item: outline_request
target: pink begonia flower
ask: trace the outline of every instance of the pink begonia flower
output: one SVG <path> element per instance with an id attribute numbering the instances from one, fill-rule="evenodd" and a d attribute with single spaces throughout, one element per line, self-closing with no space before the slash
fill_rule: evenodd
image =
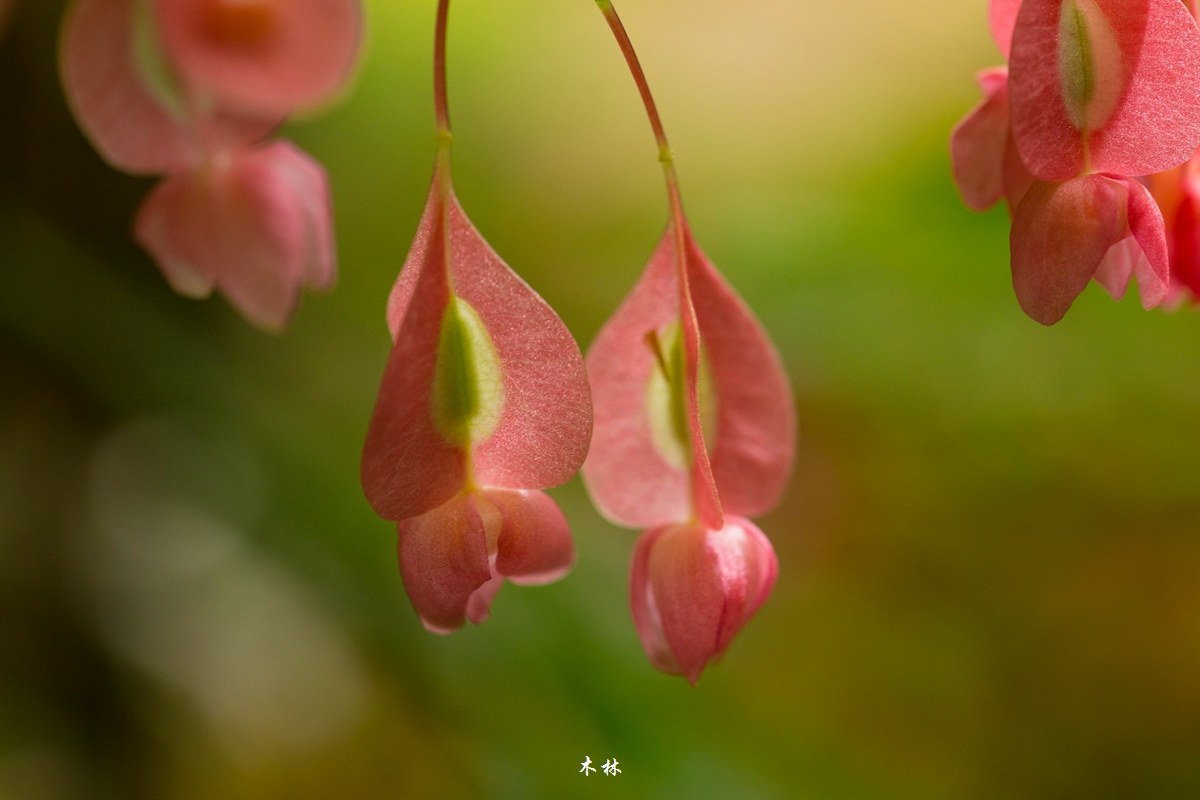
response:
<path id="1" fill-rule="evenodd" d="M 216 287 L 253 323 L 272 332 L 284 327 L 295 310 L 304 284 L 325 291 L 337 281 L 329 182 L 322 167 L 290 143 L 258 144 L 284 120 L 281 111 L 245 113 L 200 96 L 177 79 L 178 66 L 164 47 L 149 0 L 79 0 L 66 12 L 60 53 L 62 78 L 70 105 L 83 130 L 106 161 L 125 172 L 169 175 L 149 196 L 138 213 L 134 232 L 178 294 L 204 298 Z M 248 79 L 253 79 L 254 64 L 245 66 Z"/>
<path id="2" fill-rule="evenodd" d="M 575 554 L 568 524 L 553 500 L 540 490 L 568 481 L 586 457 L 593 424 L 590 391 L 579 347 L 555 312 L 498 257 L 470 222 L 454 194 L 450 171 L 451 132 L 446 98 L 445 59 L 448 0 L 439 0 L 435 38 L 435 105 L 439 145 L 434 178 L 416 236 L 387 303 L 387 325 L 394 340 L 362 453 L 361 476 L 365 496 L 380 517 L 398 522 L 398 558 L 405 589 L 423 625 L 433 633 L 449 634 L 469 620 L 478 625 L 488 618 L 492 601 L 505 577 L 517 584 L 535 585 L 557 581 L 573 567 Z"/>
<path id="3" fill-rule="evenodd" d="M 1036 180 L 1016 209 L 1010 238 L 1014 287 L 1021 306 L 1036 321 L 1049 325 L 1060 320 L 1092 276 L 1119 300 L 1131 275 L 1137 275 L 1143 306 L 1151 309 L 1165 298 L 1168 288 L 1167 249 L 1162 217 L 1145 188 L 1130 177 L 1171 169 L 1191 157 L 1200 142 L 1200 32 L 1180 0 L 1023 0 L 1013 31 L 1008 89 L 1013 138 L 1023 163 Z"/>
<path id="4" fill-rule="evenodd" d="M 398 522 L 400 571 L 411 602 L 426 628 L 440 634 L 459 629 L 466 617 L 478 625 L 488 617 L 491 600 L 505 576 L 517 584 L 543 584 L 562 578 L 574 563 L 574 551 L 565 517 L 542 489 L 566 482 L 586 457 L 592 426 L 591 399 L 581 354 L 571 335 L 552 309 L 495 254 L 469 221 L 453 193 L 447 161 L 441 158 L 417 236 L 389 299 L 387 319 L 394 341 L 364 446 L 361 476 L 366 497 L 380 517 Z"/>
<path id="5" fill-rule="evenodd" d="M 154 258 L 177 293 L 196 298 L 208 296 L 216 285 L 250 321 L 268 330 L 282 329 L 296 308 L 302 284 L 320 291 L 330 289 L 336 281 L 331 206 L 328 182 L 323 168 L 289 142 L 278 141 L 261 148 L 240 150 L 208 167 L 178 173 L 160 183 L 140 208 L 135 225 L 136 239 Z"/>
<path id="6" fill-rule="evenodd" d="M 362 18 L 359 0 L 151 0 L 161 27 L 163 42 L 186 85 L 200 97 L 211 96 L 218 104 L 238 112 L 257 115 L 285 114 L 295 109 L 327 101 L 341 89 L 355 63 L 362 36 Z"/>
<path id="7" fill-rule="evenodd" d="M 770 594 L 779 567 L 769 539 L 745 517 L 765 512 L 777 503 L 787 483 L 794 457 L 795 417 L 792 395 L 778 355 L 759 322 L 696 245 L 683 213 L 670 149 L 640 65 L 614 8 L 608 0 L 598 0 L 642 93 L 664 164 L 672 216 L 668 229 L 639 282 L 592 343 L 586 361 L 595 403 L 595 433 L 582 475 L 593 501 L 604 516 L 621 525 L 647 528 L 635 546 L 630 583 L 631 612 L 645 651 L 655 668 L 696 682 L 707 665 L 717 660 Z"/>

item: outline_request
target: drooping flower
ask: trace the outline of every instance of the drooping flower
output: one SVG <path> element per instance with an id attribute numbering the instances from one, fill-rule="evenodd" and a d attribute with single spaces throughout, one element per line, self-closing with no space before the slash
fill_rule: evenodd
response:
<path id="1" fill-rule="evenodd" d="M 163 35 L 162 19 L 173 19 L 187 5 L 146 0 L 77 0 L 65 16 L 61 48 L 61 72 L 70 107 L 97 151 L 114 167 L 137 174 L 168 174 L 168 178 L 150 195 L 138 214 L 135 230 L 138 241 L 150 252 L 177 293 L 204 298 L 216 287 L 252 322 L 268 330 L 280 330 L 292 316 L 304 284 L 319 290 L 331 288 L 337 278 L 329 184 L 322 167 L 288 142 L 262 143 L 297 100 L 239 106 L 206 86 L 183 78 L 183 64 Z M 271 25 L 290 30 L 307 5 L 269 2 L 258 4 L 213 0 L 204 5 L 218 19 L 233 19 L 225 33 L 232 36 L 240 25 L 251 25 L 252 8 L 268 8 Z M 245 85 L 267 86 L 260 73 L 268 67 L 250 58 L 240 62 Z M 345 17 L 358 20 L 358 0 L 339 0 Z M 289 57 L 301 72 L 307 69 L 305 54 L 292 48 Z M 345 71 L 325 71 L 341 81 Z"/>
<path id="2" fill-rule="evenodd" d="M 567 520 L 543 489 L 566 482 L 584 462 L 592 429 L 591 399 L 582 357 L 571 335 L 552 309 L 500 259 L 474 228 L 453 193 L 449 163 L 449 123 L 445 108 L 444 55 L 447 2 L 440 0 L 436 64 L 440 153 L 432 186 L 414 243 L 388 300 L 387 323 L 394 340 L 364 446 L 361 469 L 364 494 L 380 517 L 398 522 L 400 570 L 408 596 L 426 628 L 439 634 L 457 630 L 467 618 L 478 625 L 488 617 L 491 601 L 505 577 L 519 584 L 545 584 L 564 576 L 575 560 Z"/>
<path id="3" fill-rule="evenodd" d="M 757 319 L 699 249 L 683 214 L 671 154 L 642 71 L 618 16 L 608 0 L 598 0 L 641 90 L 665 165 L 672 216 L 668 229 L 639 282 L 593 342 L 586 360 L 595 402 L 595 434 L 582 476 L 600 513 L 619 524 L 647 528 L 635 547 L 630 587 L 631 610 L 647 656 L 660 671 L 683 675 L 694 685 L 707 665 L 718 659 L 769 595 L 778 569 L 769 540 L 746 517 L 766 512 L 779 501 L 794 458 L 795 418 L 791 392 L 778 355 Z"/>
<path id="4" fill-rule="evenodd" d="M 1015 212 L 1011 240 L 1014 287 L 1022 307 L 1033 319 L 1048 325 L 1059 320 L 1093 277 L 1119 299 L 1131 275 L 1137 275 L 1143 306 L 1151 309 L 1167 296 L 1169 267 L 1162 217 L 1143 185 L 1129 177 L 1170 169 L 1191 157 L 1200 141 L 1200 34 L 1187 10 L 1175 0 L 1024 0 L 1013 33 L 1009 85 L 1013 138 L 1024 163 L 1036 180 Z"/>

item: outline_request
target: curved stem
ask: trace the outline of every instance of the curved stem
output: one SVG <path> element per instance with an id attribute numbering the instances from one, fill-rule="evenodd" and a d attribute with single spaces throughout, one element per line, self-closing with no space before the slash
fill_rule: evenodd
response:
<path id="1" fill-rule="evenodd" d="M 684 377 L 687 394 L 689 431 L 691 435 L 690 450 L 697 441 L 703 446 L 699 409 L 698 380 L 701 347 L 699 327 L 691 297 L 687 265 L 688 259 L 689 237 L 671 150 L 654 100 L 644 73 L 624 26 L 610 0 L 596 0 L 619 45 L 643 100 L 659 150 L 659 159 L 663 166 L 669 198 L 678 288 L 680 321 L 685 353 Z M 691 495 L 691 523 L 710 522 L 719 529 L 724 524 L 707 454 L 692 452 L 690 473 Z"/>
<path id="2" fill-rule="evenodd" d="M 644 73 L 624 26 L 610 0 L 596 0 L 597 3 L 611 28 L 629 67 L 647 111 L 652 129 L 660 150 L 660 161 L 666 165 L 671 165 L 672 156 L 656 105 L 653 98 Z"/>
<path id="3" fill-rule="evenodd" d="M 451 131 L 447 100 L 446 77 L 446 46 L 449 0 L 439 0 L 435 36 L 434 73 L 435 111 L 439 143 L 451 139 Z"/>

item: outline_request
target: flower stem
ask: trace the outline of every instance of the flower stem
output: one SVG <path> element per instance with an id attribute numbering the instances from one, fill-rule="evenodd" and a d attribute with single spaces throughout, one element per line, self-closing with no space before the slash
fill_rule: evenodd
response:
<path id="1" fill-rule="evenodd" d="M 671 151 L 657 108 L 638 57 L 611 0 L 596 0 L 619 45 L 643 100 L 659 150 L 659 159 L 663 166 L 671 212 L 671 230 L 674 240 L 675 262 L 678 286 L 680 323 L 684 347 L 684 385 L 686 389 L 688 429 L 691 435 L 688 447 L 691 457 L 690 481 L 691 487 L 691 523 L 702 521 L 717 530 L 724 524 L 707 454 L 695 452 L 692 442 L 703 442 L 699 408 L 698 379 L 701 345 L 698 322 L 691 296 L 687 266 L 690 241 Z"/>
<path id="2" fill-rule="evenodd" d="M 435 112 L 439 145 L 447 146 L 452 138 L 448 108 L 446 82 L 446 47 L 449 0 L 439 0 L 435 36 L 434 69 Z"/>

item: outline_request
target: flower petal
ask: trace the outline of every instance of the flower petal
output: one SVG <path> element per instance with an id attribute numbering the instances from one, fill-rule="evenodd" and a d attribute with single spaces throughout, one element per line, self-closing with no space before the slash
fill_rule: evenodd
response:
<path id="1" fill-rule="evenodd" d="M 1200 31 L 1179 0 L 1024 0 L 1013 35 L 1010 71 L 1010 103 L 1015 141 L 1031 174 L 1044 181 L 1063 181 L 1079 175 L 1085 168 L 1126 176 L 1152 173 L 1171 168 L 1189 158 L 1200 143 Z M 1080 59 L 1066 58 L 1061 30 L 1067 16 L 1077 20 L 1085 42 Z"/>
<path id="2" fill-rule="evenodd" d="M 730 516 L 728 525 L 720 531 L 710 532 L 708 537 L 709 545 L 717 557 L 717 567 L 723 583 L 726 601 L 717 639 L 717 654 L 723 654 L 736 635 L 758 611 L 772 591 L 778 574 L 778 562 L 770 541 L 760 529 L 747 519 Z"/>
<path id="3" fill-rule="evenodd" d="M 293 159 L 286 144 L 280 143 L 260 150 L 240 153 L 229 164 L 172 176 L 161 183 L 144 203 L 134 227 L 137 240 L 156 258 L 175 286 L 179 284 L 173 275 L 193 273 L 215 283 L 235 307 L 253 323 L 271 331 L 284 327 L 296 307 L 303 275 L 307 222 L 303 198 L 298 195 L 292 183 L 280 173 L 278 158 Z"/>
<path id="4" fill-rule="evenodd" d="M 654 527 L 688 519 L 691 515 L 690 478 L 688 471 L 668 462 L 654 442 L 646 401 L 648 381 L 658 366 L 654 352 L 646 343 L 647 333 L 665 329 L 679 319 L 678 283 L 676 279 L 674 235 L 668 228 L 637 284 L 602 328 L 588 350 L 586 364 L 593 391 L 595 423 L 591 449 L 581 472 L 592 500 L 603 515 L 614 522 L 632 527 Z"/>
<path id="5" fill-rule="evenodd" d="M 1169 258 L 1165 227 L 1162 215 L 1149 190 L 1136 179 L 1126 177 L 1124 181 L 1129 191 L 1127 212 L 1128 226 L 1143 255 L 1136 261 L 1134 270 L 1138 283 L 1139 293 L 1143 307 L 1148 310 L 1162 303 L 1167 296 L 1170 284 Z"/>
<path id="6" fill-rule="evenodd" d="M 495 489 L 486 489 L 482 492 L 499 510 L 504 520 L 499 536 L 496 571 L 518 585 L 541 585 L 557 581 L 569 572 L 575 561 L 575 553 L 570 530 L 566 518 L 552 499 L 545 492 Z"/>
<path id="7" fill-rule="evenodd" d="M 286 113 L 298 107 L 310 106 L 330 99 L 347 79 L 356 59 L 362 35 L 360 0 L 154 0 L 165 44 L 188 85 L 199 93 L 215 96 L 221 104 L 246 113 Z"/>
<path id="8" fill-rule="evenodd" d="M 756 317 L 697 246 L 689 231 L 687 238 L 689 248 L 688 269 L 690 287 L 702 341 L 715 386 L 717 402 L 716 434 L 709 446 L 712 473 L 724 512 L 745 517 L 764 513 L 776 505 L 786 487 L 795 456 L 796 418 L 792 392 L 778 353 Z"/>
<path id="9" fill-rule="evenodd" d="M 571 334 L 550 306 L 502 261 L 473 226 L 450 189 L 448 212 L 454 292 L 475 309 L 497 352 L 503 373 L 504 406 L 494 431 L 472 452 L 476 481 L 482 485 L 536 490 L 564 483 L 574 475 L 586 457 L 592 430 L 592 402 L 582 357 Z M 411 304 L 418 265 L 424 262 L 432 243 L 437 191 L 436 178 L 418 232 L 388 301 L 387 321 L 394 338 Z"/>
<path id="10" fill-rule="evenodd" d="M 1109 248 L 1097 269 L 1093 277 L 1115 301 L 1121 301 L 1127 290 L 1129 281 L 1139 261 L 1146 258 L 1135 237 L 1131 234 Z"/>
<path id="11" fill-rule="evenodd" d="M 630 582 L 630 601 L 632 616 L 646 655 L 654 667 L 668 674 L 682 675 L 683 671 L 671 650 L 667 641 L 649 577 L 649 555 L 655 543 L 668 528 L 657 528 L 643 533 L 636 542 L 633 554 Z"/>
<path id="12" fill-rule="evenodd" d="M 1008 93 L 1006 79 L 1008 69 L 1001 67 L 983 71 L 978 77 L 980 85 L 985 89 L 985 98 L 957 124 L 951 134 L 950 147 L 954 179 L 967 206 L 976 211 L 985 211 L 997 202 L 1004 194 L 1004 164 L 1009 135 Z"/>
<path id="13" fill-rule="evenodd" d="M 1030 175 L 1016 147 L 1010 127 L 1004 155 L 1003 174 L 1003 188 L 1005 197 L 1009 206 L 1010 214 L 1014 214 L 1024 196 L 1035 181 L 1034 177 Z"/>
<path id="14" fill-rule="evenodd" d="M 1173 175 L 1163 176 L 1152 176 L 1151 181 L 1154 194 L 1168 221 L 1171 255 L 1171 278 L 1173 283 L 1177 283 L 1190 290 L 1193 295 L 1200 295 L 1200 181 L 1196 175 L 1195 156 L 1193 162 Z M 1165 180 L 1170 181 L 1177 198 L 1173 204 L 1167 206 L 1160 195 L 1160 187 Z"/>
<path id="15" fill-rule="evenodd" d="M 277 141 L 262 149 L 263 157 L 271 161 L 276 178 L 287 183 L 302 215 L 304 235 L 303 275 L 306 284 L 317 291 L 326 291 L 333 288 L 337 280 L 337 261 L 334 233 L 332 202 L 328 177 L 323 167 L 306 153 L 288 141 Z"/>
<path id="16" fill-rule="evenodd" d="M 635 619 L 645 648 L 655 665 L 673 665 L 658 649 L 664 639 L 671 657 L 691 683 L 695 684 L 706 665 L 719 658 L 769 595 L 777 574 L 777 562 L 769 541 L 751 522 L 732 516 L 727 526 L 715 532 L 698 525 L 676 525 L 647 533 L 635 552 L 631 597 Z M 648 588 L 643 593 L 640 587 L 644 581 Z"/>
<path id="17" fill-rule="evenodd" d="M 219 112 L 209 119 L 186 122 L 171 115 L 150 93 L 134 68 L 134 0 L 79 0 L 69 8 L 64 19 L 60 50 L 60 71 L 68 102 L 76 119 L 101 156 L 114 167 L 133 173 L 148 174 L 187 168 L 198 161 L 203 150 L 229 149 L 254 143 L 267 135 L 280 122 L 277 116 L 243 119 Z"/>
<path id="18" fill-rule="evenodd" d="M 406 591 L 424 626 L 433 633 L 447 634 L 462 627 L 472 596 L 491 579 L 485 524 L 476 505 L 476 496 L 463 492 L 426 514 L 402 521 L 398 524 L 399 538 L 398 550 L 400 571 Z M 491 596 L 476 600 L 475 616 L 479 616 L 478 604 L 483 603 L 483 619 Z"/>
<path id="19" fill-rule="evenodd" d="M 437 429 L 432 410 L 432 395 L 442 324 L 450 299 L 441 214 L 434 214 L 432 228 L 419 268 L 415 270 L 414 300 L 405 314 L 384 373 L 365 442 L 361 465 L 363 491 L 376 513 L 386 519 L 399 520 L 423 514 L 447 501 L 467 484 L 467 452 L 449 443 Z"/>
<path id="20" fill-rule="evenodd" d="M 1129 194 L 1125 184 L 1098 174 L 1061 183 L 1038 182 L 1033 185 L 1017 209 L 1010 236 L 1013 283 L 1021 307 L 1033 319 L 1045 325 L 1053 324 L 1063 317 L 1074 300 L 1084 289 L 1111 246 L 1127 234 L 1126 207 Z"/>
<path id="21" fill-rule="evenodd" d="M 989 26 L 994 41 L 1006 59 L 1009 57 L 1012 37 L 1016 21 L 1021 5 L 1021 0 L 990 0 L 989 7 Z"/>

